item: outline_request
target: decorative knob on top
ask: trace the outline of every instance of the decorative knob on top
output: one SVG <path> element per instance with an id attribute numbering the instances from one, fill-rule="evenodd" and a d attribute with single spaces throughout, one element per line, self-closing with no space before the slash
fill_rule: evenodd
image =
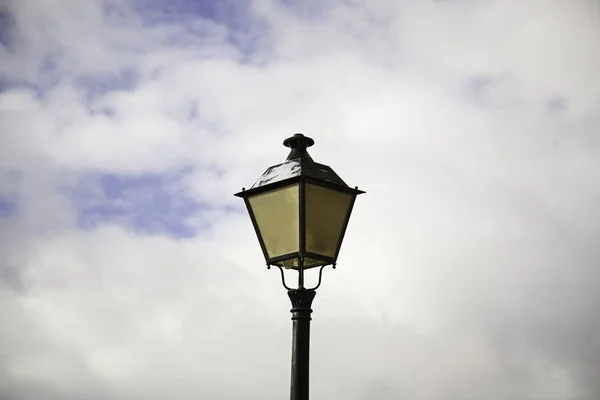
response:
<path id="1" fill-rule="evenodd" d="M 304 159 L 308 161 L 312 161 L 312 159 L 306 150 L 310 146 L 314 145 L 314 141 L 311 137 L 307 137 L 300 133 L 298 133 L 293 136 L 286 139 L 283 141 L 284 146 L 291 148 L 291 151 L 286 159 L 287 161 L 295 159 Z"/>
<path id="2" fill-rule="evenodd" d="M 307 137 L 300 133 L 296 133 L 295 135 L 284 140 L 283 144 L 287 147 L 294 149 L 305 150 L 310 147 L 315 143 L 313 139 L 309 137 Z"/>

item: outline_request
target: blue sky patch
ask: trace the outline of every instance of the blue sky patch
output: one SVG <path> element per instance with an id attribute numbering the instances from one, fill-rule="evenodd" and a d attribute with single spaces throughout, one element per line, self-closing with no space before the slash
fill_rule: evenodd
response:
<path id="1" fill-rule="evenodd" d="M 487 103 L 488 92 L 493 89 L 493 86 L 497 84 L 497 80 L 491 77 L 487 76 L 477 76 L 465 80 L 463 87 L 465 97 L 469 100 L 481 104 Z"/>
<path id="2" fill-rule="evenodd" d="M 140 78 L 138 72 L 134 69 L 128 68 L 130 69 L 124 69 L 114 73 L 109 74 L 85 75 L 81 75 L 75 78 L 75 84 L 79 89 L 84 91 L 87 100 L 91 101 L 108 93 L 114 91 L 129 91 L 134 89 L 139 82 Z"/>
<path id="3" fill-rule="evenodd" d="M 546 102 L 546 111 L 553 114 L 558 114 L 566 111 L 568 107 L 568 100 L 561 96 L 554 96 L 549 98 Z"/>
<path id="4" fill-rule="evenodd" d="M 301 1 L 295 0 L 279 0 L 286 8 L 301 20 L 322 20 L 327 16 L 331 8 L 331 1 L 325 0 L 305 0 Z"/>
<path id="5" fill-rule="evenodd" d="M 489 108 L 501 109 L 514 108 L 519 102 L 519 88 L 518 83 L 511 75 L 498 75 L 494 76 L 482 75 L 480 76 L 473 76 L 466 79 L 462 80 L 461 85 L 462 96 L 468 101 L 478 106 Z"/>
<path id="6" fill-rule="evenodd" d="M 215 211 L 224 213 L 232 212 L 225 207 L 217 210 L 214 206 L 194 200 L 185 190 L 182 183 L 187 171 L 179 171 L 166 174 L 144 174 L 132 176 L 109 174 L 97 174 L 84 176 L 76 186 L 68 190 L 67 194 L 75 206 L 80 226 L 90 230 L 107 222 L 121 224 L 138 233 L 164 235 L 179 238 L 194 237 L 201 230 L 210 229 L 215 218 L 203 218 L 204 214 L 214 214 Z"/>
<path id="7" fill-rule="evenodd" d="M 10 49 L 12 44 L 13 39 L 14 29 L 15 23 L 13 15 L 7 10 L 8 6 L 0 3 L 0 45 L 6 48 Z"/>
<path id="8" fill-rule="evenodd" d="M 228 26 L 236 25 L 237 21 L 236 16 L 243 12 L 248 12 L 250 6 L 250 2 L 246 0 L 240 0 L 236 1 L 228 0 L 172 0 L 168 1 L 160 0 L 133 0 L 134 7 L 144 18 L 147 23 L 153 24 L 157 24 L 166 22 L 170 23 L 185 19 L 201 18 L 213 21 Z"/>
<path id="9" fill-rule="evenodd" d="M 12 216 L 16 214 L 17 208 L 16 203 L 12 202 L 7 199 L 0 197 L 0 218 L 7 218 Z"/>
<path id="10" fill-rule="evenodd" d="M 226 28 L 226 41 L 237 49 L 244 60 L 259 50 L 263 50 L 268 47 L 269 28 L 266 22 L 255 14 L 252 9 L 251 0 L 173 0 L 169 1 L 155 0 L 133 0 L 134 8 L 148 26 L 167 25 L 176 26 L 180 31 L 168 39 L 170 45 L 180 46 L 195 45 L 207 37 L 208 33 L 206 25 L 198 24 L 194 21 L 203 20 Z"/>
<path id="11" fill-rule="evenodd" d="M 0 75 L 0 92 L 1 92 L 13 89 L 24 88 L 31 90 L 35 96 L 38 100 L 42 98 L 44 94 L 44 90 L 41 86 L 26 81 L 18 80 L 12 80 L 7 78 Z"/>

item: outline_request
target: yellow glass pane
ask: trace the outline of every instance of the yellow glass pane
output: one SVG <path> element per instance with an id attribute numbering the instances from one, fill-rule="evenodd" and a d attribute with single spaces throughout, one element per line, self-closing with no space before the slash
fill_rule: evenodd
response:
<path id="1" fill-rule="evenodd" d="M 334 257 L 337 250 L 337 246 L 346 220 L 353 195 L 344 193 L 312 184 L 306 184 L 305 192 L 306 198 L 306 251 L 329 257 Z"/>
<path id="2" fill-rule="evenodd" d="M 257 224 L 258 229 L 266 248 L 269 258 L 275 257 L 299 251 L 299 187 L 297 184 L 292 185 L 253 196 L 248 199 Z"/>

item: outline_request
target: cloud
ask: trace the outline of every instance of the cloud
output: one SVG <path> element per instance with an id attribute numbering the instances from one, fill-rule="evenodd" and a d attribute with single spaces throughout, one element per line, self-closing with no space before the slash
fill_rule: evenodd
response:
<path id="1" fill-rule="evenodd" d="M 358 199 L 335 272 L 327 269 L 314 305 L 311 363 L 314 398 L 594 400 L 600 395 L 596 377 L 600 375 L 599 275 L 600 133 L 600 53 L 594 44 L 600 28 L 597 2 L 396 2 L 386 1 L 126 2 L 54 0 L 50 2 L 5 2 L 0 8 L 2 18 L 0 87 L 0 318 L 10 323 L 0 336 L 0 392 L 5 399 L 50 399 L 279 398 L 289 393 L 289 307 L 276 271 L 267 272 L 249 220 L 233 193 L 252 184 L 268 166 L 284 161 L 283 138 L 300 131 L 317 141 L 310 151 L 315 161 L 331 166 L 348 184 L 368 191 Z"/>

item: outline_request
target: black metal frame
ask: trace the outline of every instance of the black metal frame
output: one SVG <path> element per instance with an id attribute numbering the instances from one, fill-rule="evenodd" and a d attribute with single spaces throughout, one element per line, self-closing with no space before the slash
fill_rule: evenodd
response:
<path id="1" fill-rule="evenodd" d="M 315 184 L 326 188 L 336 190 L 348 194 L 353 194 L 357 195 L 362 194 L 366 192 L 355 188 L 346 187 L 328 182 L 324 182 L 308 176 L 303 175 L 299 175 L 262 186 L 250 189 L 241 188 L 243 190 L 233 195 L 237 197 L 245 198 L 285 187 L 301 182 Z"/>
<path id="2" fill-rule="evenodd" d="M 281 276 L 282 284 L 286 290 L 290 291 L 291 290 L 300 290 L 298 289 L 314 290 L 318 289 L 320 287 L 322 280 L 322 272 L 324 268 L 330 265 L 332 266 L 332 269 L 336 269 L 336 265 L 334 262 L 333 264 L 329 264 L 320 266 L 317 285 L 312 288 L 292 288 L 288 286 L 287 285 L 285 279 L 284 268 L 278 265 L 273 265 L 276 267 L 280 270 Z M 271 269 L 271 265 L 267 265 L 267 269 Z"/>
<path id="3" fill-rule="evenodd" d="M 278 263 L 291 259 L 300 257 L 300 252 L 293 252 L 269 259 L 268 265 L 278 265 Z M 315 253 L 309 252 L 305 252 L 304 255 L 306 258 L 310 258 L 322 261 L 326 263 L 322 265 L 329 265 L 335 263 L 334 258 L 325 256 Z M 319 267 L 320 265 L 314 266 L 309 268 Z"/>
<path id="4" fill-rule="evenodd" d="M 300 181 L 299 186 L 299 199 L 298 203 L 299 207 L 299 251 L 298 286 L 299 290 L 304 288 L 304 263 L 306 251 L 306 215 L 305 192 L 305 182 Z"/>

